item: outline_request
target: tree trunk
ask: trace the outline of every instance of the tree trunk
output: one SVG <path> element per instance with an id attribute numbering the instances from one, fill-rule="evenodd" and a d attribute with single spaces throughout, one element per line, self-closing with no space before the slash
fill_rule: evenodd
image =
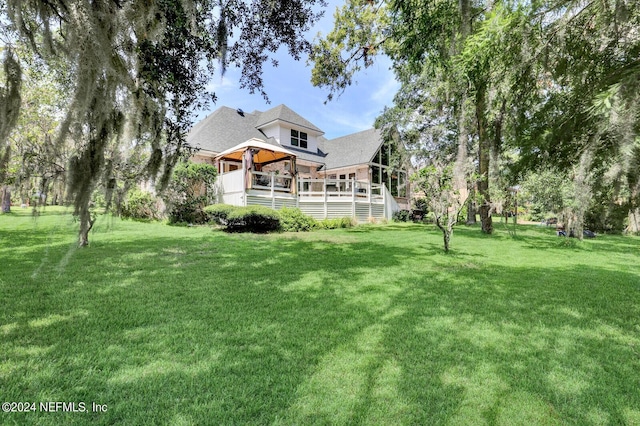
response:
<path id="1" fill-rule="evenodd" d="M 491 214 L 491 204 L 489 192 L 489 169 L 491 146 L 492 145 L 487 133 L 487 128 L 485 112 L 485 87 L 483 82 L 476 85 L 476 114 L 479 143 L 479 152 L 478 154 L 480 179 L 478 183 L 478 191 L 482 197 L 482 203 L 479 209 L 481 224 L 483 233 L 492 234 L 493 228 Z"/>
<path id="2" fill-rule="evenodd" d="M 574 198 L 573 215 L 574 223 L 569 231 L 575 237 L 582 241 L 583 238 L 584 220 L 585 212 L 587 211 L 591 197 L 591 186 L 589 180 L 589 173 L 592 161 L 592 152 L 587 148 L 580 157 L 579 163 L 575 171 L 574 182 Z"/>
<path id="3" fill-rule="evenodd" d="M 634 234 L 636 235 L 640 233 L 640 207 L 635 209 L 629 210 L 628 217 L 628 222 L 627 233 Z"/>
<path id="4" fill-rule="evenodd" d="M 9 186 L 4 186 L 2 189 L 2 202 L 1 200 L 2 208 L 2 213 L 10 213 L 11 201 L 11 191 Z"/>
<path id="5" fill-rule="evenodd" d="M 443 228 L 444 251 L 447 252 L 449 251 L 450 242 L 450 239 L 451 235 L 449 231 Z"/>
<path id="6" fill-rule="evenodd" d="M 448 227 L 443 226 L 441 221 L 441 217 L 436 216 L 436 226 L 440 229 L 443 234 L 444 251 L 447 252 L 449 251 L 451 233 L 451 229 Z M 447 216 L 447 223 L 449 223 L 449 219 Z"/>
<path id="7" fill-rule="evenodd" d="M 502 117 L 493 122 L 494 137 L 492 138 L 489 150 L 489 187 L 499 188 L 500 178 L 500 158 L 501 144 L 502 122 Z"/>
<path id="8" fill-rule="evenodd" d="M 88 235 L 94 225 L 95 219 L 92 219 L 88 203 L 84 203 L 80 209 L 79 216 L 80 223 L 79 236 L 78 243 L 79 247 L 84 247 L 89 245 Z"/>
<path id="9" fill-rule="evenodd" d="M 469 225 L 473 225 L 477 223 L 476 220 L 476 211 L 475 194 L 475 190 L 471 189 L 470 192 L 470 198 L 467 203 L 467 217 L 466 224 Z"/>

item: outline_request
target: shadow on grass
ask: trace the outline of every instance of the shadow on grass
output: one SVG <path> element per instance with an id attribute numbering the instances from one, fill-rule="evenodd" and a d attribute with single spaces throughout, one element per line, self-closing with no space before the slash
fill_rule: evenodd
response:
<path id="1" fill-rule="evenodd" d="M 322 233 L 300 239 L 172 229 L 168 235 L 146 235 L 118 232 L 68 256 L 64 240 L 50 246 L 50 263 L 43 267 L 38 278 L 17 286 L 3 275 L 0 288 L 6 299 L 0 302 L 1 333 L 4 351 L 0 372 L 5 399 L 45 401 L 93 401 L 110 406 L 106 413 L 31 413 L 18 419 L 13 412 L 3 417 L 35 424 L 175 424 L 311 424 L 470 424 L 631 423 L 639 414 L 638 378 L 634 372 L 640 368 L 638 328 L 640 282 L 638 274 L 607 271 L 595 267 L 579 268 L 478 266 L 465 251 L 446 258 L 403 241 L 413 237 L 401 226 L 395 234 L 387 231 Z"/>
<path id="2" fill-rule="evenodd" d="M 390 324 L 384 345 L 388 358 L 393 359 L 402 373 L 398 380 L 407 401 L 430 401 L 415 408 L 414 423 L 491 424 L 589 424 L 594 423 L 633 424 L 638 420 L 640 398 L 636 392 L 640 379 L 632 372 L 640 366 L 640 336 L 636 318 L 640 313 L 640 283 L 638 274 L 604 272 L 596 267 L 582 269 L 494 268 L 485 276 L 478 276 L 478 270 L 460 271 L 455 284 L 447 274 L 430 277 L 396 299 L 396 308 L 404 312 Z"/>

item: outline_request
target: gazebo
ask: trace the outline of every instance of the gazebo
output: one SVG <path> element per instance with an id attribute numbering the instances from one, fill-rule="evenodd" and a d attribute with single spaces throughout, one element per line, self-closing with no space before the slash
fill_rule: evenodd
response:
<path id="1" fill-rule="evenodd" d="M 278 145 L 271 144 L 256 138 L 252 138 L 217 155 L 215 159 L 225 197 L 235 199 L 240 192 L 257 191 L 268 191 L 295 195 L 297 186 L 295 173 L 296 167 L 296 154 Z M 232 202 L 231 199 L 224 202 Z M 233 200 L 237 202 L 241 200 Z"/>

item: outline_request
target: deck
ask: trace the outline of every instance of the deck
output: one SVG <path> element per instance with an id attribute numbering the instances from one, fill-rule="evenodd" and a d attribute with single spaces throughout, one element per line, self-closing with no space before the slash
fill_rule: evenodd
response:
<path id="1" fill-rule="evenodd" d="M 308 179 L 261 172 L 245 172 L 238 170 L 220 175 L 218 182 L 219 202 L 240 206 L 251 205 L 261 205 L 277 209 L 284 207 L 297 207 L 305 213 L 317 219 L 348 217 L 352 217 L 362 223 L 371 219 L 389 219 L 394 211 L 398 209 L 398 205 L 385 186 L 352 179 Z"/>

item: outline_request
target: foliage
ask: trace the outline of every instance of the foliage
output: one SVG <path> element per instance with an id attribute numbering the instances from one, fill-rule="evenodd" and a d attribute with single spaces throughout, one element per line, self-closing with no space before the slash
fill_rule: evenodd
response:
<path id="1" fill-rule="evenodd" d="M 244 232 L 263 233 L 280 230 L 280 217 L 277 211 L 267 207 L 261 206 L 246 206 L 244 207 L 238 207 L 229 212 L 227 216 L 226 230 L 232 232 Z"/>
<path id="2" fill-rule="evenodd" d="M 427 198 L 423 197 L 417 197 L 412 200 L 412 202 L 414 209 L 423 211 L 426 214 L 428 211 L 429 207 Z"/>
<path id="3" fill-rule="evenodd" d="M 449 251 L 451 238 L 453 230 L 459 219 L 461 212 L 465 206 L 469 193 L 466 188 L 460 186 L 460 182 L 468 181 L 464 174 L 464 168 L 457 164 L 446 164 L 435 161 L 428 166 L 422 168 L 413 178 L 417 185 L 424 193 L 429 206 L 429 212 L 433 215 L 436 225 L 442 231 L 445 252 Z M 462 177 L 458 173 L 463 173 Z"/>
<path id="4" fill-rule="evenodd" d="M 219 225 L 227 225 L 227 218 L 230 213 L 238 207 L 226 204 L 215 204 L 206 206 L 203 210 L 206 215 L 207 215 L 208 221 L 212 221 Z"/>
<path id="5" fill-rule="evenodd" d="M 299 208 L 290 208 L 284 207 L 278 211 L 280 222 L 281 230 L 287 232 L 300 232 L 309 231 L 313 229 L 318 225 L 315 219 L 305 214 Z"/>
<path id="6" fill-rule="evenodd" d="M 331 218 L 320 220 L 317 225 L 318 229 L 344 229 L 353 227 L 357 224 L 352 217 L 344 217 L 342 218 Z"/>
<path id="7" fill-rule="evenodd" d="M 134 189 L 127 192 L 126 200 L 121 207 L 120 212 L 121 217 L 125 218 L 147 220 L 157 220 L 161 219 L 162 215 L 158 207 L 159 200 L 152 193 L 138 189 Z"/>
<path id="8" fill-rule="evenodd" d="M 1 80 L 0 81 L 0 184 L 4 184 L 7 176 L 7 167 L 11 152 L 11 147 L 7 142 L 7 138 L 18 121 L 21 102 L 22 71 L 20 65 L 11 49 L 0 49 L 3 57 L 3 67 L 0 73 Z"/>
<path id="9" fill-rule="evenodd" d="M 638 118 L 640 114 L 640 39 L 636 30 L 640 25 L 640 3 L 628 0 L 608 1 L 479 2 L 467 0 L 440 2 L 399 0 L 368 2 L 352 0 L 336 12 L 333 31 L 316 42 L 313 83 L 330 89 L 330 98 L 352 84 L 357 71 L 372 65 L 372 51 L 385 53 L 392 59 L 394 71 L 401 85 L 391 108 L 387 108 L 376 124 L 383 127 L 397 126 L 404 142 L 415 147 L 414 156 L 425 165 L 434 151 L 449 157 L 457 147 L 459 160 L 466 144 L 469 156 L 477 157 L 478 179 L 474 188 L 481 197 L 479 208 L 484 232 L 492 231 L 490 212 L 505 200 L 503 189 L 517 184 L 517 179 L 529 171 L 552 168 L 568 175 L 572 193 L 562 204 L 576 227 L 581 227 L 591 184 L 585 176 L 596 173 L 604 165 L 612 189 L 608 203 L 629 206 L 629 218 L 640 213 L 640 154 Z M 507 181 L 503 172 L 508 168 L 511 173 Z M 474 143 L 476 152 L 469 148 Z"/>
<path id="10" fill-rule="evenodd" d="M 214 201 L 215 197 L 215 189 L 214 187 L 217 171 L 215 167 L 209 164 L 203 163 L 184 162 L 177 165 L 174 170 L 168 189 L 163 193 L 163 197 L 167 205 L 167 212 L 170 223 L 179 223 L 202 224 L 207 223 L 207 216 L 203 209 Z"/>
<path id="11" fill-rule="evenodd" d="M 411 211 L 407 210 L 399 210 L 394 212 L 392 216 L 392 220 L 396 222 L 407 222 L 411 220 Z"/>
<path id="12" fill-rule="evenodd" d="M 241 69 L 240 85 L 252 93 L 257 90 L 266 98 L 261 77 L 263 65 L 271 54 L 284 45 L 296 60 L 311 49 L 303 35 L 322 13 L 314 11 L 314 6 L 327 4 L 322 0 L 301 2 L 260 0 L 252 2 L 226 2 L 215 0 L 170 0 L 125 2 L 108 0 L 95 0 L 88 4 L 80 0 L 38 1 L 7 0 L 0 3 L 0 25 L 8 46 L 5 64 L 12 77 L 7 84 L 7 100 L 0 103 L 0 149 L 4 154 L 5 136 L 13 125 L 20 94 L 19 81 L 20 63 L 9 53 L 16 44 L 28 46 L 24 51 L 26 58 L 40 60 L 49 71 L 64 67 L 69 99 L 62 114 L 63 119 L 55 140 L 57 145 L 71 137 L 76 149 L 68 164 L 68 186 L 80 224 L 79 245 L 86 246 L 93 223 L 89 208 L 93 189 L 100 187 L 108 192 L 117 186 L 117 165 L 127 162 L 125 156 L 131 153 L 150 152 L 140 179 L 154 178 L 159 190 L 165 189 L 171 178 L 173 166 L 193 150 L 186 143 L 186 134 L 196 116 L 216 95 L 208 92 L 208 84 L 218 63 L 223 74 L 231 63 Z"/>
<path id="13" fill-rule="evenodd" d="M 563 210 L 565 206 L 565 198 L 570 190 L 570 178 L 562 171 L 549 168 L 538 171 L 529 171 L 522 181 L 520 195 L 521 199 L 530 204 L 532 209 L 532 220 L 537 221 L 544 219 L 548 214 L 559 215 Z"/>
<path id="14" fill-rule="evenodd" d="M 11 148 L 11 154 L 8 165 L 8 179 L 17 192 L 21 202 L 25 202 L 35 191 L 45 195 L 42 201 L 51 204 L 63 204 L 65 199 L 67 164 L 74 153 L 71 140 L 56 143 L 56 135 L 62 120 L 61 115 L 64 102 L 64 89 L 53 75 L 49 75 L 37 64 L 24 65 L 21 95 L 22 100 L 19 118 L 8 137 L 7 142 Z"/>
<path id="15" fill-rule="evenodd" d="M 602 180 L 595 179 L 596 183 L 593 189 L 588 208 L 585 213 L 585 219 L 584 224 L 586 229 L 600 233 L 622 233 L 627 227 L 628 214 L 631 209 L 624 198 L 618 198 L 616 203 L 610 200 L 617 200 L 614 196 L 616 191 L 615 187 L 607 185 L 607 181 L 604 177 Z"/>

